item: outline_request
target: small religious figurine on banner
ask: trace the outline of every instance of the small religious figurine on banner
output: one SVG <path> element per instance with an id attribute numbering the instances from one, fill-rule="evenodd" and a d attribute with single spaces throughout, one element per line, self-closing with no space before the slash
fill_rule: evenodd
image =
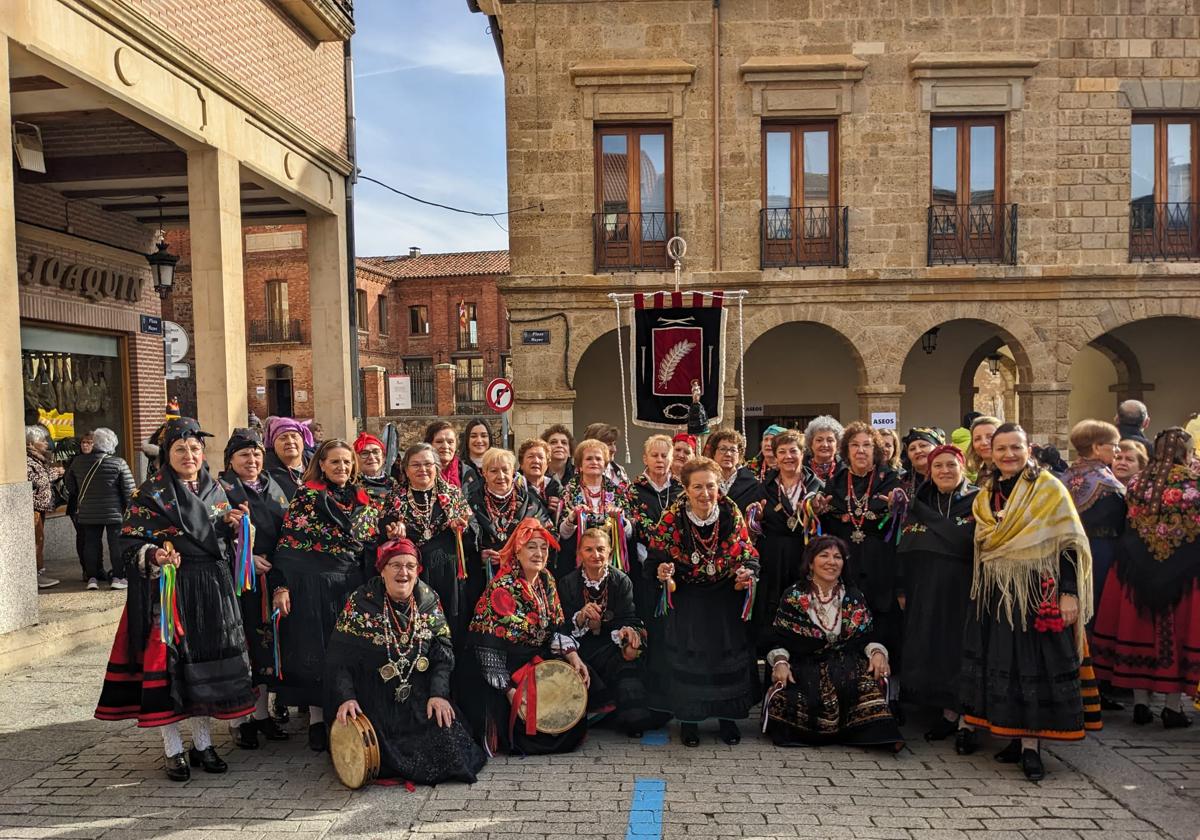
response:
<path id="1" fill-rule="evenodd" d="M 687 432 L 699 438 L 708 433 L 708 415 L 701 398 L 701 386 L 698 379 L 692 379 L 691 384 L 692 403 L 688 411 L 687 426 Z"/>

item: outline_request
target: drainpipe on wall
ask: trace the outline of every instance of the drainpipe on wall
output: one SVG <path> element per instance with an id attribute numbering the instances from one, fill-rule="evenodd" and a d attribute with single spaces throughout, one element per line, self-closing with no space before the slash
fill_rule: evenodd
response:
<path id="1" fill-rule="evenodd" d="M 361 423 L 365 415 L 359 368 L 359 353 L 357 339 L 356 270 L 354 226 L 354 186 L 357 181 L 356 146 L 356 126 L 354 104 L 353 62 L 350 38 L 344 42 L 344 72 L 346 112 L 347 155 L 351 165 L 351 171 L 345 180 L 345 211 L 347 262 L 348 325 L 350 336 L 351 401 L 355 420 Z"/>
<path id="2" fill-rule="evenodd" d="M 720 73 L 719 22 L 720 0 L 713 0 L 712 13 L 713 79 L 712 124 L 713 136 L 713 225 L 714 247 L 714 271 L 722 271 L 721 244 L 721 219 L 720 215 L 721 203 L 720 134 Z"/>

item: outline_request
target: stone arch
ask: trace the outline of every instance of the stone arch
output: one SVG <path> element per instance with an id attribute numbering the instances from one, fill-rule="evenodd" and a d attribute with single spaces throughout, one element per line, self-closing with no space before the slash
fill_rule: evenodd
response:
<path id="1" fill-rule="evenodd" d="M 1115 329 L 1141 321 L 1162 317 L 1173 317 L 1200 320 L 1200 297 L 1175 298 L 1157 297 L 1141 297 L 1134 299 L 1112 299 L 1097 301 L 1101 308 L 1096 312 L 1089 314 L 1064 313 L 1064 318 L 1073 328 L 1064 340 L 1070 342 L 1076 351 Z"/>
<path id="2" fill-rule="evenodd" d="M 1089 346 L 1103 354 L 1113 365 L 1117 375 L 1117 382 L 1114 387 L 1117 400 L 1135 399 L 1142 400 L 1148 384 L 1143 380 L 1140 362 L 1131 348 L 1123 341 L 1110 333 L 1106 333 L 1090 341 Z"/>
<path id="3" fill-rule="evenodd" d="M 857 370 L 859 387 L 870 382 L 868 356 L 864 349 L 869 346 L 869 336 L 864 324 L 865 319 L 856 318 L 848 308 L 832 304 L 782 303 L 777 305 L 745 307 L 744 344 L 747 351 L 758 340 L 776 328 L 791 324 L 814 324 L 832 331 L 849 352 Z M 728 369 L 736 378 L 739 368 L 737 325 L 731 318 L 727 340 L 727 358 L 730 363 Z M 736 310 L 731 310 L 731 317 L 736 318 Z"/>
<path id="4" fill-rule="evenodd" d="M 902 339 L 890 346 L 886 354 L 890 382 L 900 382 L 904 364 L 913 348 L 918 345 L 922 336 L 932 328 L 955 321 L 968 321 L 980 323 L 995 331 L 1012 352 L 1022 382 L 1056 382 L 1054 342 L 1042 338 L 1029 315 L 1003 303 L 989 303 L 985 309 L 981 304 L 956 302 L 923 307 L 909 323 Z M 1047 319 L 1047 332 L 1052 332 L 1053 316 Z M 984 359 L 988 353 L 983 353 L 975 365 Z"/>

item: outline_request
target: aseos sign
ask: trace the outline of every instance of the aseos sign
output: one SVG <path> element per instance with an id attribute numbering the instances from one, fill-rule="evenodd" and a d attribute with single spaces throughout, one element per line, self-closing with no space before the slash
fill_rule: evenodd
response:
<path id="1" fill-rule="evenodd" d="M 30 258 L 28 269 L 20 274 L 21 283 L 28 286 L 37 285 L 56 287 L 64 291 L 75 293 L 93 301 L 109 300 L 116 301 L 138 302 L 141 298 L 143 277 L 135 274 L 127 274 L 111 269 L 67 263 L 56 257 L 35 253 Z"/>

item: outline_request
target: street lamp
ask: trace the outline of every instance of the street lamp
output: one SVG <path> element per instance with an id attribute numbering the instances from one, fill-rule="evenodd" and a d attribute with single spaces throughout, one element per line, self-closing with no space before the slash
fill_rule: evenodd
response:
<path id="1" fill-rule="evenodd" d="M 933 327 L 921 336 L 921 347 L 926 354 L 931 354 L 937 349 L 937 340 L 939 331 L 939 327 Z"/>
<path id="2" fill-rule="evenodd" d="M 180 257 L 169 252 L 169 246 L 165 239 L 165 231 L 163 227 L 162 196 L 157 196 L 159 207 L 159 228 L 156 233 L 156 251 L 145 256 L 152 269 L 155 289 L 161 298 L 165 299 L 170 293 L 173 287 L 175 269 Z"/>

